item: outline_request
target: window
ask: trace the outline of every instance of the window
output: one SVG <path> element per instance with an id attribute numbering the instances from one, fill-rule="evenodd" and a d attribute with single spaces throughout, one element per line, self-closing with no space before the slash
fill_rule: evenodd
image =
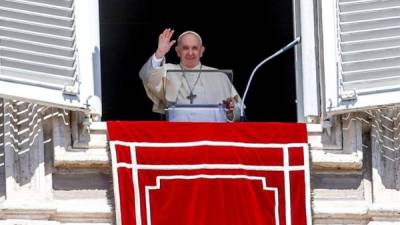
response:
<path id="1" fill-rule="evenodd" d="M 100 75 L 99 28 L 98 5 L 97 0 L 86 0 L 82 1 L 66 0 L 0 0 L 0 97 L 23 100 L 76 110 L 88 111 L 92 113 L 101 114 L 100 91 Z"/>
<path id="2" fill-rule="evenodd" d="M 338 0 L 336 1 L 321 1 L 322 32 L 323 42 L 323 60 L 322 64 L 324 69 L 323 81 L 325 98 L 325 108 L 327 113 L 331 114 L 399 103 L 400 95 L 400 0 L 386 0 L 382 1 L 370 0 L 366 1 L 346 0 Z"/>

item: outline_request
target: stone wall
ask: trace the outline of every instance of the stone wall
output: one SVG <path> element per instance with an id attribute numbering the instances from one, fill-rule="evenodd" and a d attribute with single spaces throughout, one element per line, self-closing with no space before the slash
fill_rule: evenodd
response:
<path id="1" fill-rule="evenodd" d="M 49 224 L 54 225 L 58 224 L 79 225 L 87 224 L 96 225 L 113 224 L 113 199 L 109 157 L 106 150 L 106 131 L 105 127 L 98 129 L 93 125 L 85 146 L 85 137 L 81 121 L 77 113 L 18 101 L 0 100 L 0 224 Z"/>
<path id="2" fill-rule="evenodd" d="M 81 114 L 24 102 L 0 100 L 0 225 L 5 224 L 97 225 L 114 224 L 114 205 L 110 159 L 107 143 L 107 130 L 104 122 L 91 123 Z M 311 154 L 311 176 L 313 224 L 351 225 L 391 225 L 400 224 L 399 137 L 399 110 L 396 107 L 335 116 L 321 124 L 307 124 Z"/>
<path id="3" fill-rule="evenodd" d="M 398 187 L 399 179 L 398 163 L 399 159 L 398 152 L 398 109 L 380 109 L 337 116 L 321 125 L 309 125 L 309 133 L 312 157 L 312 187 L 314 224 L 334 224 L 375 225 L 380 224 L 391 225 L 400 224 L 400 192 Z"/>

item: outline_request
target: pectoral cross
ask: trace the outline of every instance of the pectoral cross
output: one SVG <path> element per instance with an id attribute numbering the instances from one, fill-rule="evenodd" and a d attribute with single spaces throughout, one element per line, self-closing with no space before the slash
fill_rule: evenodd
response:
<path id="1" fill-rule="evenodd" d="M 190 93 L 186 98 L 190 100 L 190 104 L 193 104 L 193 99 L 197 97 L 197 95 L 196 95 L 192 92 L 190 92 Z"/>

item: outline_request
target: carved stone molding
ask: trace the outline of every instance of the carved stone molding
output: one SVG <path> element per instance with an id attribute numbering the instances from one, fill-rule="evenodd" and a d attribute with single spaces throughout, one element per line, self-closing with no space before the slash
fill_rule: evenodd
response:
<path id="1" fill-rule="evenodd" d="M 27 103 L 19 101 L 3 100 L 3 127 L 2 132 L 4 136 L 3 142 L 4 146 L 4 150 L 5 196 L 7 201 L 15 201 L 41 199 L 51 199 L 51 173 L 46 173 L 45 166 L 47 158 L 45 156 L 44 143 L 52 137 L 47 136 L 48 132 L 44 132 L 43 122 L 46 121 L 47 107 L 31 103 Z"/>
<path id="2" fill-rule="evenodd" d="M 400 202 L 400 153 L 399 126 L 400 108 L 396 107 L 389 108 L 384 108 L 373 111 L 373 121 L 371 135 L 372 157 L 372 171 L 374 190 L 374 200 L 378 203 L 383 203 Z"/>

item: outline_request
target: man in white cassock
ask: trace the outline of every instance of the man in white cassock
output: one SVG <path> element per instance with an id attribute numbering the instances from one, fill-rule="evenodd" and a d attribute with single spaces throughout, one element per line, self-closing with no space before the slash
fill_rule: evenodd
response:
<path id="1" fill-rule="evenodd" d="M 171 40 L 174 30 L 167 28 L 159 35 L 158 46 L 157 50 L 143 66 L 140 71 L 139 75 L 143 82 L 147 94 L 153 103 L 153 111 L 164 114 L 166 109 L 172 105 L 189 105 L 194 104 L 201 105 L 220 104 L 225 107 L 226 121 L 235 121 L 239 119 L 240 113 L 239 106 L 240 98 L 227 75 L 221 72 L 209 73 L 202 73 L 202 70 L 215 70 L 217 69 L 202 65 L 200 61 L 205 49 L 202 42 L 200 35 L 193 31 L 187 31 L 181 34 L 177 40 Z M 180 64 L 175 64 L 165 63 L 165 56 L 175 43 L 177 42 L 175 49 L 177 54 L 180 59 Z M 182 70 L 187 72 L 167 72 L 169 70 Z M 193 70 L 196 72 L 189 72 Z"/>

